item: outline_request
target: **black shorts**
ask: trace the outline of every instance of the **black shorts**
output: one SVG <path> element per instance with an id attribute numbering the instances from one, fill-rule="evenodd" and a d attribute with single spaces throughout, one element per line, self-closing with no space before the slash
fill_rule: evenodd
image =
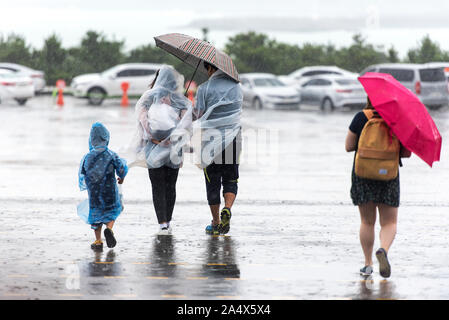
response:
<path id="1" fill-rule="evenodd" d="M 237 195 L 238 188 L 239 168 L 239 164 L 219 164 L 213 163 L 204 169 L 204 171 L 208 203 L 210 205 L 218 205 L 221 203 L 220 198 L 220 194 L 221 188 L 223 185 L 223 194 L 228 193 L 232 193 Z"/>

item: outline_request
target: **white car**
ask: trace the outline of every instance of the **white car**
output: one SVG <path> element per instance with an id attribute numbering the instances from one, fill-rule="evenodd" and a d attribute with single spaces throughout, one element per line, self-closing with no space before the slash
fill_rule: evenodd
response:
<path id="1" fill-rule="evenodd" d="M 246 73 L 244 74 L 240 74 L 240 81 L 243 93 L 243 105 L 252 107 L 256 109 L 268 108 L 279 109 L 281 108 L 298 109 L 300 102 L 300 96 L 297 90 L 293 87 L 286 85 L 278 79 L 275 75 L 267 73 Z"/>
<path id="2" fill-rule="evenodd" d="M 322 75 L 334 75 L 347 76 L 352 77 L 350 76 L 356 77 L 358 74 L 340 68 L 336 66 L 307 66 L 309 67 L 304 67 L 297 70 L 286 76 L 279 76 L 278 78 L 282 81 L 288 85 L 293 85 L 299 88 L 306 82 L 315 76 Z"/>
<path id="3" fill-rule="evenodd" d="M 15 73 L 20 73 L 20 74 L 29 76 L 32 79 L 35 93 L 37 93 L 43 90 L 46 84 L 45 78 L 45 74 L 43 71 L 35 70 L 25 66 L 17 64 L 11 63 L 0 63 L 0 70 L 7 70 L 11 71 Z"/>
<path id="4" fill-rule="evenodd" d="M 24 105 L 28 99 L 34 97 L 34 85 L 32 80 L 29 76 L 7 70 L 0 70 L 0 102 L 6 100 L 13 99 L 17 101 L 20 105 Z"/>
<path id="5" fill-rule="evenodd" d="M 122 87 L 122 83 L 126 82 L 130 85 L 127 91 L 128 96 L 140 96 L 146 91 L 154 78 L 155 74 L 162 66 L 162 64 L 136 63 L 129 63 L 115 66 L 101 73 L 85 74 L 74 77 L 70 85 L 75 97 L 82 98 L 87 98 L 92 105 L 100 105 L 105 98 L 121 97 L 123 93 Z"/>

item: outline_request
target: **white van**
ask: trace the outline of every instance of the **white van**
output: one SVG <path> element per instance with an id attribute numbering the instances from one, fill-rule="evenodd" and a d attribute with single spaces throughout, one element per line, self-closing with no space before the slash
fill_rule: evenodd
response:
<path id="1" fill-rule="evenodd" d="M 368 72 L 375 72 L 391 74 L 393 77 L 406 87 L 416 94 L 423 104 L 430 108 L 438 108 L 448 104 L 449 94 L 448 81 L 445 75 L 443 68 L 439 67 L 434 67 L 423 64 L 407 64 L 396 63 L 392 64 L 383 64 L 373 65 L 363 70 L 360 75 L 362 75 Z"/>

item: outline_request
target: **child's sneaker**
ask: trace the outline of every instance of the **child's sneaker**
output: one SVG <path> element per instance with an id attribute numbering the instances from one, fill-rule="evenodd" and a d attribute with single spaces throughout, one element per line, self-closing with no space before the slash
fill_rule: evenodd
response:
<path id="1" fill-rule="evenodd" d="M 97 240 L 91 244 L 91 249 L 96 250 L 102 250 L 103 248 L 103 242 L 101 240 Z"/>
<path id="2" fill-rule="evenodd" d="M 207 226 L 205 230 L 206 232 L 206 234 L 211 235 L 219 235 L 220 233 L 219 229 L 219 225 L 213 225 L 212 221 L 211 224 Z"/>
<path id="3" fill-rule="evenodd" d="M 230 228 L 230 222 L 232 214 L 229 208 L 226 207 L 222 209 L 220 219 L 221 217 L 221 221 L 219 225 L 219 230 L 221 234 L 225 234 L 229 232 Z"/>
<path id="4" fill-rule="evenodd" d="M 157 234 L 158 235 L 170 235 L 171 232 L 170 231 L 168 227 L 162 227 L 164 228 L 160 228 Z"/>
<path id="5" fill-rule="evenodd" d="M 381 248 L 379 248 L 376 252 L 376 256 L 379 262 L 379 273 L 380 273 L 382 277 L 386 278 L 390 277 L 391 273 L 391 269 L 387 256 L 385 249 Z"/>
<path id="6" fill-rule="evenodd" d="M 368 276 L 372 275 L 373 271 L 373 270 L 372 266 L 367 265 L 360 269 L 360 275 L 363 276 Z"/>
<path id="7" fill-rule="evenodd" d="M 117 242 L 114 236 L 112 229 L 108 228 L 107 227 L 104 231 L 104 235 L 106 239 L 106 243 L 108 247 L 109 248 L 113 248 L 115 247 Z"/>

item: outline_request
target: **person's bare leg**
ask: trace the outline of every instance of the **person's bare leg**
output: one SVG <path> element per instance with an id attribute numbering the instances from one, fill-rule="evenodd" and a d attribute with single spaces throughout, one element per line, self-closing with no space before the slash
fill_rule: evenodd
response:
<path id="1" fill-rule="evenodd" d="M 365 265 L 373 266 L 372 256 L 375 237 L 376 208 L 376 206 L 373 202 L 369 202 L 358 206 L 359 210 L 361 219 L 360 231 L 359 235 L 361 244 L 365 258 Z"/>
<path id="2" fill-rule="evenodd" d="M 210 205 L 210 209 L 212 216 L 212 223 L 214 226 L 219 224 L 220 222 L 220 217 L 219 212 L 220 206 L 219 204 L 217 205 Z"/>
<path id="3" fill-rule="evenodd" d="M 115 222 L 115 220 L 111 220 L 110 222 L 106 223 L 107 228 L 112 229 Z"/>
<path id="4" fill-rule="evenodd" d="M 380 243 L 382 248 L 388 253 L 389 249 L 393 242 L 396 235 L 397 229 L 397 224 L 398 208 L 390 206 L 383 204 L 379 204 L 379 218 L 381 227 L 380 232 Z"/>
<path id="5" fill-rule="evenodd" d="M 94 231 L 96 239 L 96 241 L 101 241 L 101 235 L 102 227 L 101 225 L 96 229 Z"/>
<path id="6" fill-rule="evenodd" d="M 231 209 L 236 198 L 236 195 L 233 193 L 229 192 L 224 194 L 225 203 L 225 207 Z"/>

